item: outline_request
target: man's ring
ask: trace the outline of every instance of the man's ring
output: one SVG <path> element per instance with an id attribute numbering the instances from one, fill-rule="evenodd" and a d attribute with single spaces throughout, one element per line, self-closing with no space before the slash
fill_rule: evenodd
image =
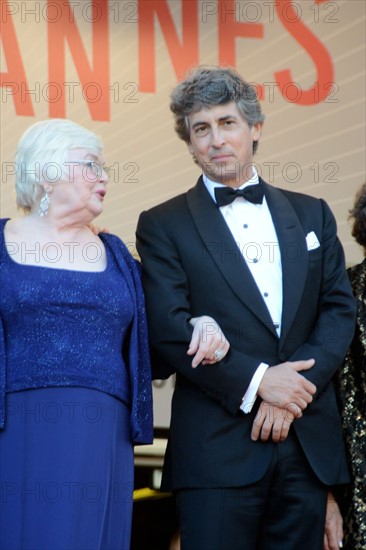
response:
<path id="1" fill-rule="evenodd" d="M 221 350 L 219 349 L 214 352 L 214 357 L 215 361 L 220 361 L 222 359 L 224 352 Z"/>

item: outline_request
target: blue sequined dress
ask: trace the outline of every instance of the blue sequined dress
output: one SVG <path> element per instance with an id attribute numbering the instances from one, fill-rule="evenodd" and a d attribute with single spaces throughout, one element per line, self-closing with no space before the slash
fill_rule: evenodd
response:
<path id="1" fill-rule="evenodd" d="M 3 337 L 0 353 L 1 379 L 5 388 L 3 413 L 5 426 L 0 432 L 0 550 L 129 550 L 133 488 L 133 442 L 148 442 L 151 438 L 151 405 L 148 357 L 139 284 L 133 261 L 119 240 L 113 236 L 103 238 L 107 255 L 107 266 L 104 272 L 84 272 L 21 264 L 14 262 L 4 242 L 5 220 L 1 220 L 0 233 L 1 265 L 0 311 Z M 141 374 L 142 361 L 146 372 Z"/>

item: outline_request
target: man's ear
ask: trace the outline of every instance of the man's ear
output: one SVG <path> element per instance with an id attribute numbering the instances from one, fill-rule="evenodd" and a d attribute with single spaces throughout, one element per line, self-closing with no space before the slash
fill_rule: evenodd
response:
<path id="1" fill-rule="evenodd" d="M 190 142 L 186 142 L 187 148 L 195 164 L 199 164 L 196 157 L 194 153 L 194 150 Z"/>
<path id="2" fill-rule="evenodd" d="M 259 141 L 259 138 L 260 140 L 262 134 L 263 122 L 258 122 L 251 127 L 251 136 L 254 142 L 255 141 Z"/>

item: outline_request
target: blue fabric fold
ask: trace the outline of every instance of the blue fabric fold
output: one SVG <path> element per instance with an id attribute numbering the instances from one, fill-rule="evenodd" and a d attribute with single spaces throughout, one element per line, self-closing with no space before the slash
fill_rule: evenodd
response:
<path id="1" fill-rule="evenodd" d="M 133 258 L 125 245 L 116 235 L 102 233 L 98 235 L 113 254 L 134 298 L 134 316 L 129 347 L 129 357 L 128 366 L 130 378 L 131 390 L 131 436 L 134 444 L 144 444 L 151 443 L 153 439 L 152 393 L 150 358 L 144 296 L 141 281 L 139 263 Z"/>
<path id="2" fill-rule="evenodd" d="M 5 402 L 6 380 L 6 362 L 5 345 L 3 323 L 0 316 L 0 429 L 3 429 L 5 425 Z"/>

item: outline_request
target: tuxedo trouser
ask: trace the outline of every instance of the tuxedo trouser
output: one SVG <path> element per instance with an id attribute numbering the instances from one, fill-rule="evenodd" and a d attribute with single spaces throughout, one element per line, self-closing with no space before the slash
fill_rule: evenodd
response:
<path id="1" fill-rule="evenodd" d="M 261 480 L 253 484 L 242 487 L 183 489 L 176 492 L 181 534 L 181 550 L 323 550 L 327 487 L 318 480 L 309 465 L 295 434 L 290 433 L 286 441 L 276 444 L 273 459 L 269 469 Z"/>

